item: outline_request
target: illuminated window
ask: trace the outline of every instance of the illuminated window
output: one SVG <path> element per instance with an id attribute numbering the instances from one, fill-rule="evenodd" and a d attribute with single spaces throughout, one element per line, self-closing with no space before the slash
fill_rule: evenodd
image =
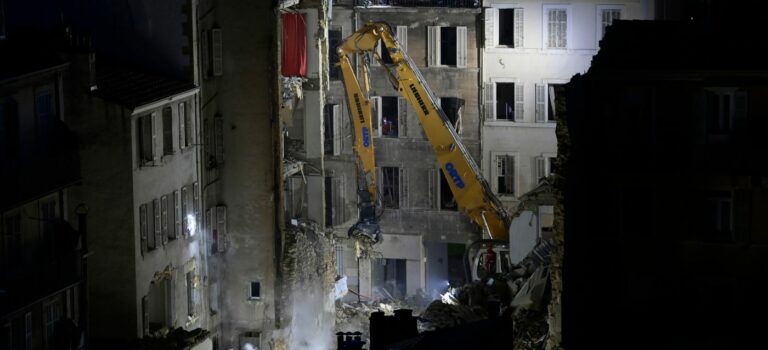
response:
<path id="1" fill-rule="evenodd" d="M 567 8 L 557 7 L 545 7 L 544 14 L 544 32 L 545 48 L 564 49 L 568 47 L 568 12 Z"/>

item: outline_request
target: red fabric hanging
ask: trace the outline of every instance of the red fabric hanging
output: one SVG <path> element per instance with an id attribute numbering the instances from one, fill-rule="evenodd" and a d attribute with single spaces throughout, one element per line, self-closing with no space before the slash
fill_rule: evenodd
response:
<path id="1" fill-rule="evenodd" d="M 307 47 L 305 18 L 303 14 L 282 14 L 282 65 L 281 72 L 282 76 L 295 76 L 306 77 L 306 65 L 307 61 L 306 52 Z"/>

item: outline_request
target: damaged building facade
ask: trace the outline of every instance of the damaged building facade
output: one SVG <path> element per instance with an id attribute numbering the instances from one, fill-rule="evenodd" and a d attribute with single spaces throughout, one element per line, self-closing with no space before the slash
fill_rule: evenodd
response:
<path id="1" fill-rule="evenodd" d="M 605 32 L 615 20 L 640 20 L 653 18 L 654 2 L 645 0 L 603 2 L 594 0 L 551 3 L 539 1 L 517 1 L 493 0 L 483 2 L 482 95 L 483 122 L 482 127 L 482 169 L 492 188 L 509 210 L 514 211 L 522 195 L 536 187 L 542 179 L 555 172 L 557 153 L 555 99 L 573 75 L 587 70 Z M 517 263 L 532 249 L 541 235 L 551 233 L 554 213 L 550 205 L 538 209 L 538 215 L 524 214 L 528 222 L 533 216 L 536 226 L 515 223 L 510 233 L 512 261 Z"/>

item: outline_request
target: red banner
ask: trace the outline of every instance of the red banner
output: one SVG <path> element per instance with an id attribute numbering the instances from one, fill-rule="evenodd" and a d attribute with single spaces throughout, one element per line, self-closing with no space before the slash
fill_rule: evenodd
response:
<path id="1" fill-rule="evenodd" d="M 306 77 L 306 65 L 307 61 L 306 52 L 307 45 L 306 34 L 306 26 L 305 19 L 303 14 L 282 14 L 282 67 L 281 72 L 282 76 L 295 76 Z"/>

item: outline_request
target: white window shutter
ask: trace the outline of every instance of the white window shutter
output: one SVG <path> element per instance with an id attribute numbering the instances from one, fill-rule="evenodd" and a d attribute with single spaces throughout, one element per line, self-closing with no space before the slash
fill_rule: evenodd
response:
<path id="1" fill-rule="evenodd" d="M 484 114 L 485 120 L 490 121 L 495 120 L 495 101 L 496 103 L 495 94 L 495 84 L 493 83 L 487 82 L 483 84 L 483 94 Z"/>
<path id="2" fill-rule="evenodd" d="M 408 26 L 397 26 L 396 29 L 396 36 L 397 40 L 401 47 L 402 51 L 407 53 L 407 49 L 408 45 L 407 44 L 408 38 L 407 33 L 408 35 Z"/>
<path id="3" fill-rule="evenodd" d="M 151 123 L 152 145 L 152 157 L 154 161 L 159 161 L 159 156 L 162 150 L 159 150 L 158 147 L 160 147 L 157 139 L 158 129 L 160 127 L 157 116 L 157 113 L 154 112 L 150 114 Z"/>
<path id="4" fill-rule="evenodd" d="M 173 192 L 174 209 L 173 213 L 174 221 L 174 233 L 172 237 L 177 238 L 182 235 L 182 230 L 181 223 L 182 218 L 180 204 L 180 194 L 178 190 Z"/>
<path id="5" fill-rule="evenodd" d="M 212 254 L 216 252 L 217 248 L 215 248 L 216 246 L 217 233 L 214 232 L 215 228 L 215 215 L 216 207 L 212 208 L 209 208 L 206 213 L 205 232 L 210 237 L 211 247 L 210 253 Z"/>
<path id="6" fill-rule="evenodd" d="M 381 131 L 382 109 L 382 98 L 379 96 L 375 96 L 370 98 L 373 105 L 373 111 L 372 116 L 374 120 L 372 121 L 374 130 L 374 136 L 381 137 Z"/>
<path id="7" fill-rule="evenodd" d="M 400 186 L 399 191 L 399 209 L 408 208 L 408 184 L 407 169 L 402 167 L 399 168 L 399 182 Z"/>
<path id="8" fill-rule="evenodd" d="M 498 9 L 494 8 L 486 8 L 484 22 L 485 20 L 485 31 L 484 46 L 487 48 L 496 47 L 498 44 L 498 37 L 496 31 L 498 20 Z"/>
<path id="9" fill-rule="evenodd" d="M 428 200 L 427 207 L 431 209 L 437 209 L 438 207 L 437 193 L 439 192 L 439 171 L 441 170 L 435 169 L 427 169 L 428 189 Z"/>
<path id="10" fill-rule="evenodd" d="M 212 40 L 212 59 L 213 67 L 212 71 L 214 76 L 223 76 L 223 52 L 222 33 L 222 29 L 217 28 L 211 30 Z"/>
<path id="11" fill-rule="evenodd" d="M 221 115 L 217 115 L 214 119 L 214 126 L 215 148 L 215 156 L 216 164 L 223 164 L 223 132 L 223 118 Z"/>
<path id="12" fill-rule="evenodd" d="M 199 184 L 200 183 L 197 182 L 193 183 L 193 208 L 195 224 L 196 227 L 199 227 L 198 223 L 199 223 L 201 217 L 200 214 L 200 191 Z"/>
<path id="13" fill-rule="evenodd" d="M 217 240 L 216 244 L 218 252 L 224 252 L 225 248 L 227 231 L 227 208 L 224 206 L 216 206 L 216 230 L 218 231 Z"/>
<path id="14" fill-rule="evenodd" d="M 428 58 L 428 66 L 431 67 L 439 66 L 441 61 L 440 56 L 440 26 L 428 26 L 428 50 L 427 54 Z"/>
<path id="15" fill-rule="evenodd" d="M 538 184 L 540 179 L 546 176 L 546 158 L 542 157 L 536 157 L 534 158 L 535 164 L 535 173 L 534 184 Z"/>
<path id="16" fill-rule="evenodd" d="M 141 251 L 142 255 L 147 252 L 148 229 L 147 204 L 141 204 L 139 208 L 140 234 L 141 247 Z"/>
<path id="17" fill-rule="evenodd" d="M 457 34 L 456 43 L 457 48 L 456 51 L 456 67 L 467 67 L 467 27 L 462 26 L 458 26 L 456 29 L 456 36 Z"/>
<path id="18" fill-rule="evenodd" d="M 161 204 L 161 212 L 162 234 L 162 240 L 163 244 L 167 243 L 168 239 L 169 225 L 169 216 L 168 199 L 168 195 L 163 195 L 160 200 Z"/>
<path id="19" fill-rule="evenodd" d="M 200 49 L 201 53 L 201 70 L 202 68 L 201 74 L 203 78 L 207 78 L 210 74 L 209 48 L 209 31 L 205 30 L 201 32 L 201 45 Z"/>
<path id="20" fill-rule="evenodd" d="M 162 230 L 161 212 L 160 199 L 153 199 L 153 206 L 154 218 L 153 223 L 155 239 L 155 247 L 163 243 Z"/>
<path id="21" fill-rule="evenodd" d="M 503 173 L 499 170 L 502 164 L 501 161 L 501 156 L 497 155 L 493 155 L 491 159 L 491 180 L 492 178 L 491 184 L 492 192 L 498 194 L 498 177 Z"/>
<path id="22" fill-rule="evenodd" d="M 377 54 L 379 58 L 382 58 L 381 49 L 382 51 L 383 42 L 382 40 L 378 40 L 376 44 L 374 49 L 376 53 L 376 55 L 372 53 L 369 61 L 372 67 L 373 66 L 380 66 L 380 64 L 376 57 Z"/>
<path id="23" fill-rule="evenodd" d="M 514 40 L 513 44 L 515 48 L 522 48 L 524 44 L 524 12 L 522 8 L 514 9 L 514 36 L 513 40 Z"/>
<path id="24" fill-rule="evenodd" d="M 407 137 L 407 107 L 408 103 L 406 99 L 398 96 L 398 127 L 399 137 Z"/>
<path id="25" fill-rule="evenodd" d="M 342 129 L 341 110 L 340 105 L 337 104 L 332 106 L 333 131 L 333 155 L 337 156 L 341 154 L 343 137 L 342 136 Z"/>
<path id="26" fill-rule="evenodd" d="M 734 114 L 733 129 L 742 129 L 747 127 L 747 91 L 736 91 L 734 97 Z"/>
<path id="27" fill-rule="evenodd" d="M 515 121 L 522 121 L 524 118 L 524 87 L 523 83 L 515 83 L 515 89 L 514 93 L 515 103 Z"/>
<path id="28" fill-rule="evenodd" d="M 545 89 L 545 84 L 536 84 L 535 91 L 535 99 L 536 103 L 535 112 L 535 122 L 546 122 L 546 114 L 545 110 L 546 106 Z"/>
<path id="29" fill-rule="evenodd" d="M 182 102 L 177 105 L 178 111 L 177 115 L 178 119 L 179 131 L 179 145 L 180 149 L 184 149 L 186 146 L 185 138 L 186 134 L 185 129 L 185 119 L 186 107 L 184 102 Z"/>

